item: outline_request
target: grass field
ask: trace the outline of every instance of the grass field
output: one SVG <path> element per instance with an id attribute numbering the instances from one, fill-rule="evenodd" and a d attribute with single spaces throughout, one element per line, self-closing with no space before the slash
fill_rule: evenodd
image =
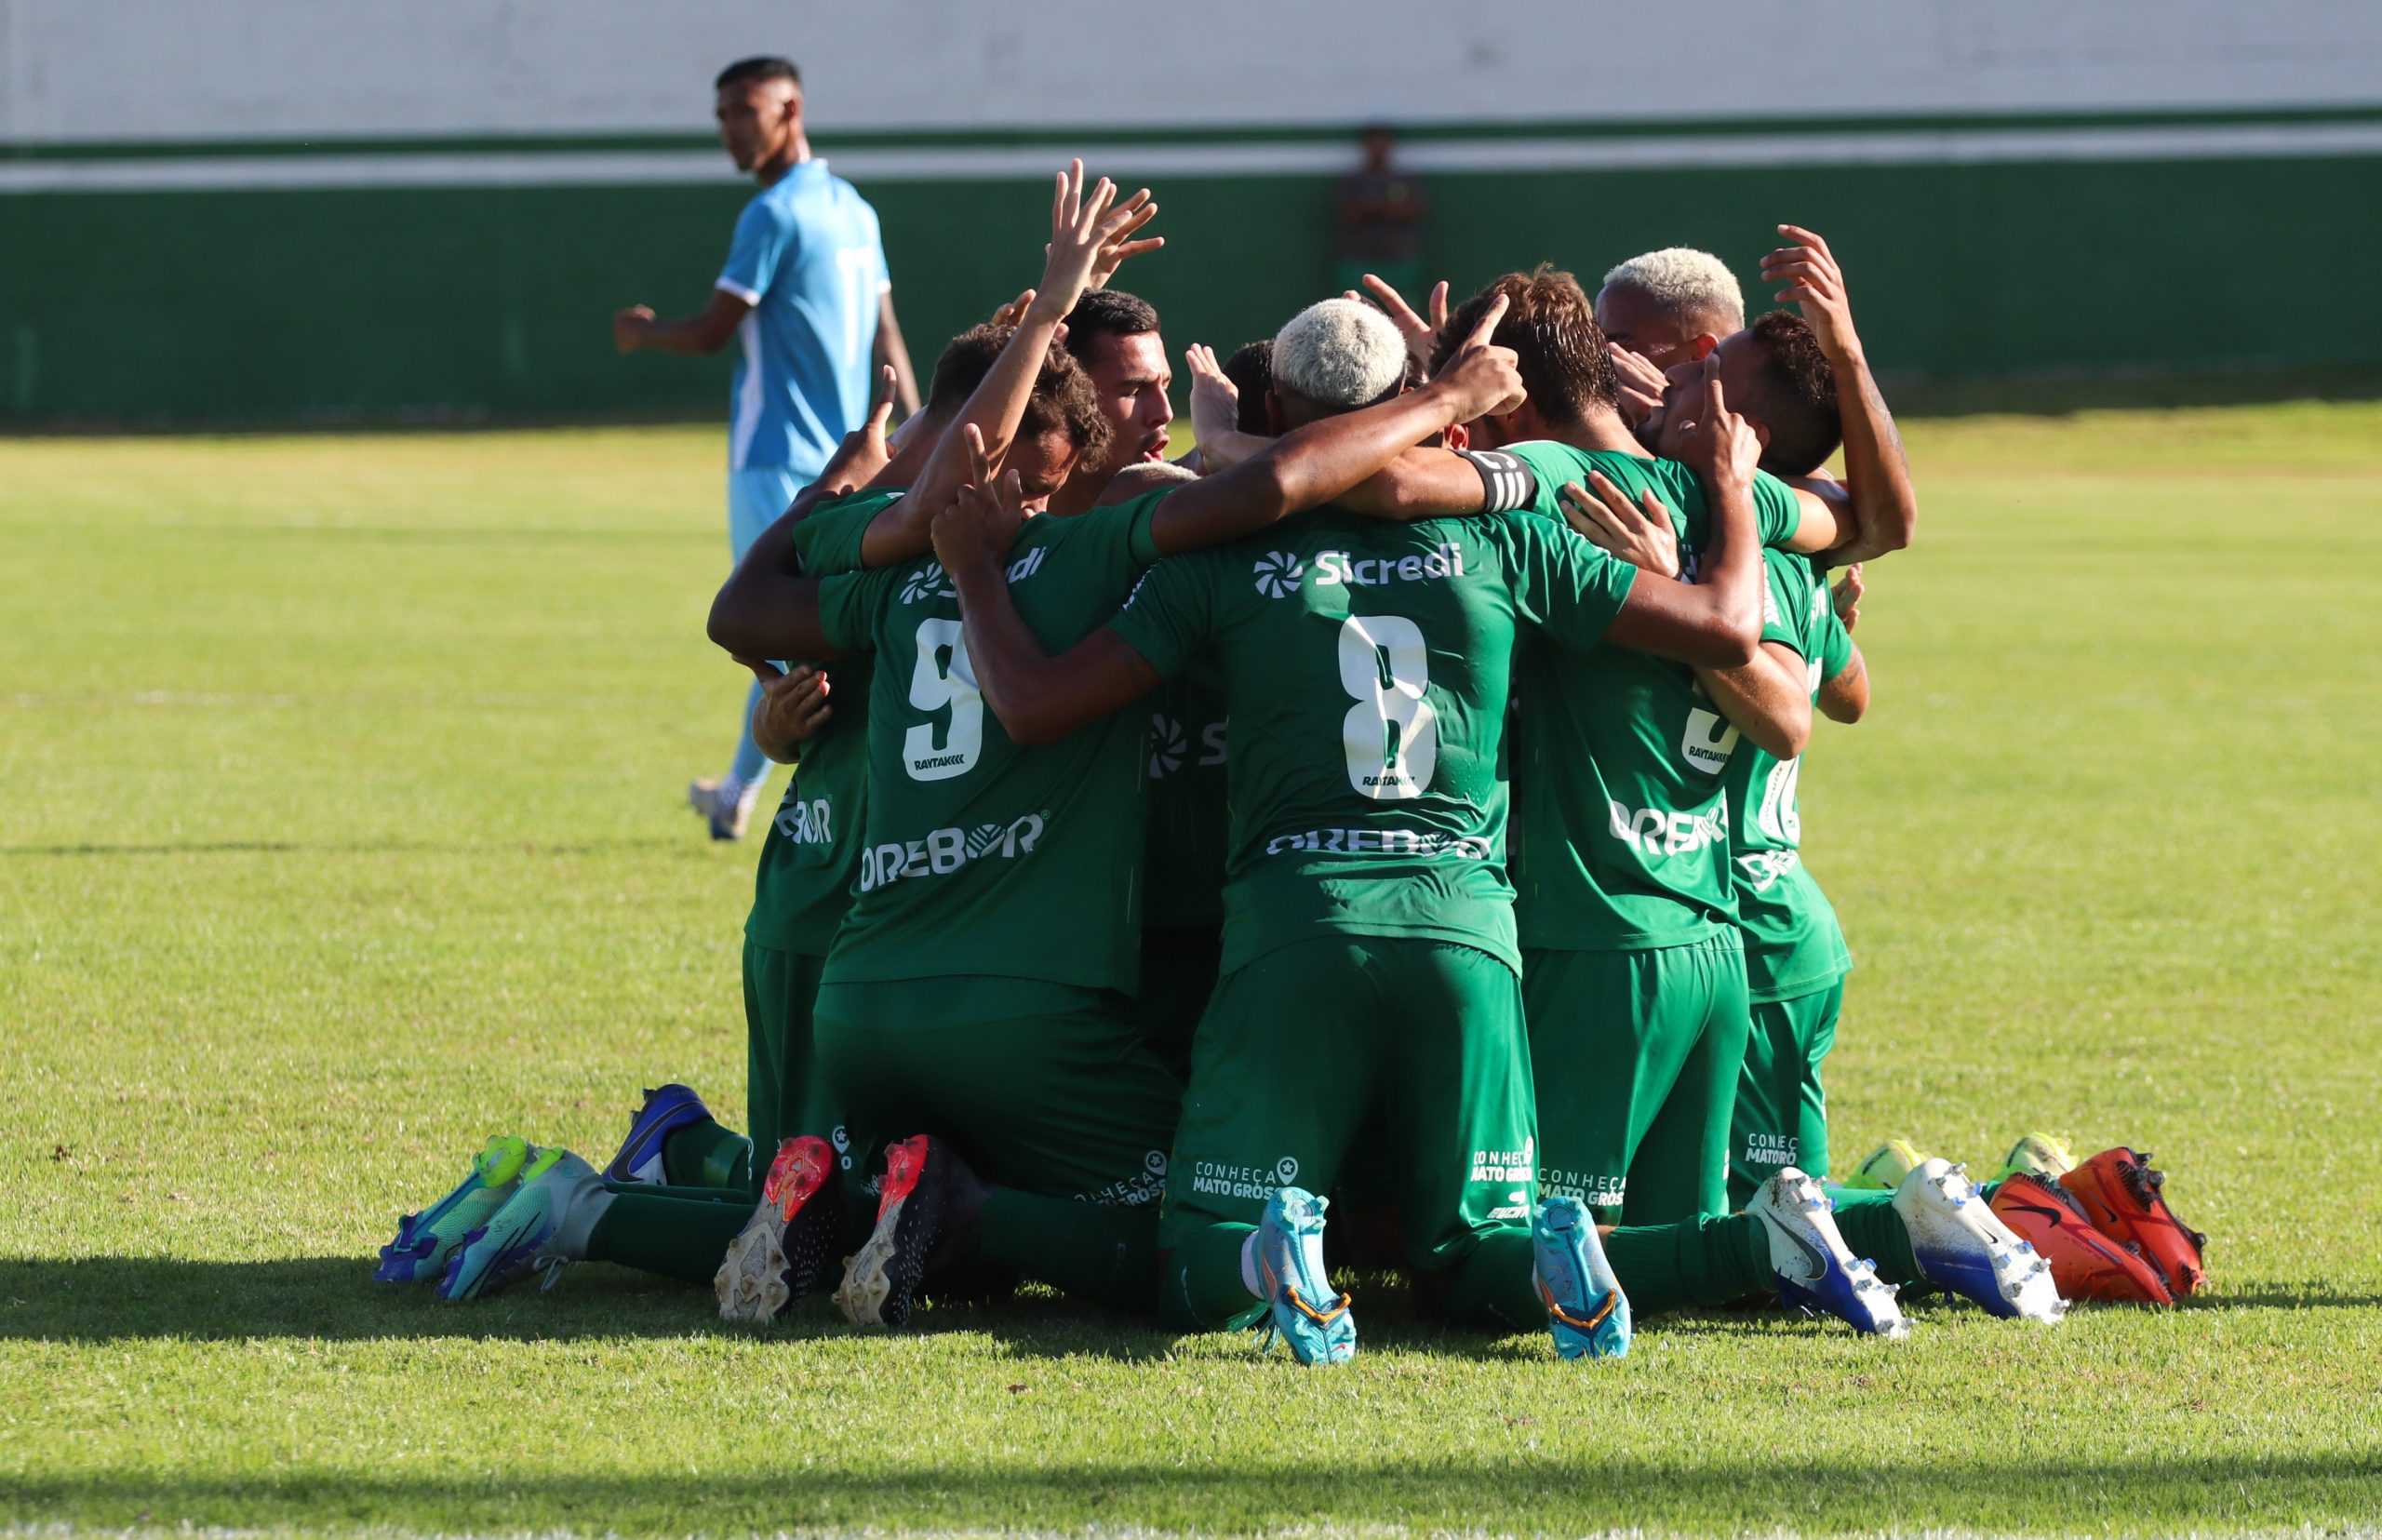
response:
<path id="1" fill-rule="evenodd" d="M 1566 1367 L 1536 1338 L 1497 1342 L 1411 1324 L 1382 1290 L 1360 1299 L 1367 1348 L 1350 1372 L 1309 1374 L 1238 1339 L 1177 1340 L 1043 1299 L 931 1314 L 923 1332 L 858 1341 L 816 1316 L 766 1336 L 718 1329 L 707 1293 L 600 1266 L 462 1309 L 368 1283 L 372 1250 L 498 1130 L 609 1153 L 642 1085 L 682 1077 L 742 1105 L 738 946 L 753 850 L 711 847 L 677 799 L 688 776 L 719 768 L 742 682 L 700 634 L 724 556 L 716 429 L 0 442 L 0 1526 L 652 1534 L 837 1529 L 2143 1533 L 2367 1529 L 2382 1515 L 2382 405 L 2354 404 L 1919 423 L 1909 433 L 1927 505 L 1920 546 L 1877 567 L 1861 632 L 1880 693 L 1869 723 L 1821 731 L 1804 781 L 1806 843 L 1860 957 L 1832 1079 L 1840 1166 L 1889 1132 L 1985 1163 L 2028 1126 L 2155 1149 L 2184 1216 L 2212 1232 L 2213 1290 L 2173 1314 L 2096 1310 L 2043 1332 L 1929 1303 L 1900 1346 L 1784 1319 L 1713 1316 L 1658 1322 L 1622 1363 Z"/>

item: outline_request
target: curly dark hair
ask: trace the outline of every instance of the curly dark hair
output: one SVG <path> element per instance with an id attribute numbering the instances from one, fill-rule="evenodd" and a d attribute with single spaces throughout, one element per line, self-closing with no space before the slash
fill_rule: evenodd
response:
<path id="1" fill-rule="evenodd" d="M 1106 453 L 1113 428 L 1099 409 L 1094 386 L 1079 363 L 1062 345 L 1050 345 L 1021 422 L 1020 435 L 1034 438 L 1054 430 L 1064 432 L 1074 446 L 1078 461 L 1096 462 Z M 1014 327 L 984 322 L 951 340 L 937 361 L 924 411 L 932 416 L 956 417 L 1016 332 Z"/>
<path id="2" fill-rule="evenodd" d="M 1494 344 L 1514 349 L 1527 395 L 1550 423 L 1576 422 L 1595 407 L 1613 407 L 1618 399 L 1618 379 L 1604 335 L 1594 319 L 1592 301 L 1572 275 L 1543 262 L 1527 275 L 1510 272 L 1456 308 L 1442 330 L 1431 363 L 1434 375 L 1441 369 L 1498 294 L 1508 296 L 1509 307 L 1492 336 Z"/>
<path id="3" fill-rule="evenodd" d="M 1842 443 L 1842 428 L 1834 371 L 1805 319 L 1795 312 L 1776 310 L 1758 317 L 1747 328 L 1755 343 L 1757 398 L 1738 408 L 1761 422 L 1769 434 L 1760 466 L 1776 475 L 1803 476 L 1819 469 Z"/>

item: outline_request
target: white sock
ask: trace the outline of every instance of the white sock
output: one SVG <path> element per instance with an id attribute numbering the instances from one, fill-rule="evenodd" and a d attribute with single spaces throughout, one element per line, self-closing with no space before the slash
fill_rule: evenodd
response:
<path id="1" fill-rule="evenodd" d="M 1244 1239 L 1239 1260 L 1240 1275 L 1245 1287 L 1253 1297 L 1262 1300 L 1267 1297 L 1262 1284 L 1257 1260 L 1259 1232 L 1251 1231 Z"/>
<path id="2" fill-rule="evenodd" d="M 598 1177 L 588 1179 L 585 1188 L 575 1195 L 559 1225 L 555 1241 L 556 1249 L 571 1260 L 585 1260 L 589 1240 L 597 1223 L 618 1196 L 605 1187 Z"/>

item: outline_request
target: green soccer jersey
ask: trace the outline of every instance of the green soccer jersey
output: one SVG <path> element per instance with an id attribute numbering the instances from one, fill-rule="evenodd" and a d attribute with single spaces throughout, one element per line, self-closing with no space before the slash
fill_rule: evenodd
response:
<path id="1" fill-rule="evenodd" d="M 763 840 L 746 936 L 756 944 L 777 951 L 823 958 L 848 907 L 857 872 L 865 787 L 865 728 L 871 659 L 862 653 L 830 670 L 835 709 L 816 735 L 801 747 L 799 759 Z M 817 577 L 860 570 L 862 535 L 876 515 L 902 495 L 901 489 L 877 489 L 821 502 L 794 529 L 794 545 L 803 575 Z"/>
<path id="2" fill-rule="evenodd" d="M 1138 960 L 1146 714 L 1123 711 L 1050 746 L 1018 746 L 984 706 L 967 651 L 956 592 L 939 562 L 926 559 L 822 583 L 822 628 L 839 655 L 874 654 L 877 667 L 867 716 L 867 802 L 854 900 L 823 972 L 827 984 L 987 974 L 1131 992 Z M 1014 538 L 1006 576 L 1017 610 L 1048 652 L 1064 652 L 1108 618 L 1157 553 L 1150 538 L 1151 514 L 1169 488 L 1071 518 L 1030 517 Z"/>
<path id="3" fill-rule="evenodd" d="M 1197 667 L 1167 683 L 1152 697 L 1147 757 L 1148 791 L 1144 924 L 1145 928 L 1211 927 L 1221 923 L 1227 839 L 1225 704 L 1223 690 L 1210 668 Z"/>
<path id="4" fill-rule="evenodd" d="M 1637 950 L 1692 944 L 1730 929 L 1736 917 L 1722 777 L 1740 738 L 1699 688 L 1690 666 L 1607 643 L 1585 658 L 1539 646 L 1525 647 L 1520 663 L 1519 810 L 1514 865 L 1522 945 L 1546 950 Z M 1682 569 L 1691 573 L 1709 524 L 1703 487 L 1693 472 L 1678 462 L 1536 441 L 1507 447 L 1537 477 L 1532 513 L 1560 521 L 1557 488 L 1600 470 L 1633 503 L 1651 489 L 1672 510 L 1681 543 Z M 1800 519 L 1791 489 L 1760 473 L 1753 489 L 1758 529 L 1765 546 L 1785 542 Z"/>
<path id="5" fill-rule="evenodd" d="M 1521 514 L 1398 524 L 1326 507 L 1234 545 L 1171 558 L 1151 569 L 1112 627 L 1162 676 L 1173 677 L 1201 656 L 1216 662 L 1229 707 L 1227 775 L 1230 818 L 1223 966 L 1228 972 L 1278 947 L 1332 932 L 1415 937 L 1471 945 L 1519 971 L 1504 850 L 1507 791 L 1503 740 L 1510 661 L 1519 628 L 1536 626 L 1579 649 L 1594 646 L 1624 602 L 1635 572 L 1561 527 Z"/>
<path id="6" fill-rule="evenodd" d="M 1738 745 L 1722 778 L 1731 808 L 1730 833 L 1739 923 L 1744 938 L 1750 998 L 1757 1002 L 1786 999 L 1825 988 L 1848 971 L 1852 964 L 1833 907 L 1800 861 L 1799 758 L 1781 761 L 1748 741 Z M 1771 549 L 1764 552 L 1768 581 L 1763 641 L 1783 643 L 1806 660 L 1808 687 L 1815 698 L 1822 681 L 1844 670 L 1852 656 L 1852 641 L 1835 614 L 1828 587 L 1805 556 Z"/>

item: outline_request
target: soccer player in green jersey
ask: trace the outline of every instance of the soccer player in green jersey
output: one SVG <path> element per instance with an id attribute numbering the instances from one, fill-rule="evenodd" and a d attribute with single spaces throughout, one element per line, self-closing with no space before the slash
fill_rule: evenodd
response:
<path id="1" fill-rule="evenodd" d="M 1522 809 L 1514 861 L 1541 1129 L 1541 1182 L 1627 1223 L 1657 1224 L 1724 1210 L 1728 1119 L 1747 1021 L 1718 779 L 1735 739 L 1681 664 L 1609 641 L 1585 659 L 1531 646 L 1518 659 L 1525 707 L 1517 772 Z M 1347 500 L 1359 508 L 1460 513 L 1503 504 L 1561 520 L 1560 486 L 1597 475 L 1679 509 L 1691 550 L 1706 543 L 1705 492 L 1681 464 L 1650 457 L 1618 413 L 1613 364 L 1586 297 L 1570 275 L 1546 270 L 1502 278 L 1451 318 L 1451 333 L 1500 296 L 1511 304 L 1498 336 L 1519 353 L 1532 396 L 1518 411 L 1466 425 L 1467 444 L 1495 454 L 1501 474 L 1489 484 L 1460 455 L 1419 449 Z M 1758 475 L 1753 489 L 1760 542 L 1814 551 L 1863 543 L 1858 511 Z"/>
<path id="2" fill-rule="evenodd" d="M 1130 717 L 1058 744 L 1021 744 L 984 714 L 947 569 L 924 562 L 792 588 L 771 628 L 716 637 L 739 650 L 801 656 L 877 655 L 869 715 L 869 801 L 858 894 L 825 967 L 815 1016 L 820 1057 L 863 1145 L 889 1139 L 877 1229 L 849 1265 L 837 1300 L 861 1323 L 901 1324 L 925 1278 L 962 1252 L 1093 1298 L 1146 1305 L 1154 1279 L 1155 1215 L 1179 1093 L 1109 997 L 1131 989 L 1141 849 L 1115 837 L 1140 818 L 1143 730 Z M 997 558 L 1029 625 L 1064 646 L 1104 621 L 1156 556 L 1240 537 L 1373 473 L 1405 446 L 1513 394 L 1509 359 L 1483 347 L 1425 392 L 1310 426 L 1227 474 L 1070 518 L 1033 518 L 999 542 Z M 1036 301 L 1011 347 L 1045 344 L 1064 310 Z M 987 1191 L 956 1155 L 956 1145 L 995 1184 Z"/>
<path id="3" fill-rule="evenodd" d="M 1545 1319 L 1565 1357 L 1626 1348 L 1628 1309 L 1582 1207 L 1568 1197 L 1536 1203 L 1533 1118 L 1509 890 L 1503 877 L 1503 743 L 1508 657 L 1525 629 L 1585 650 L 1609 636 L 1691 659 L 1740 663 L 1749 650 L 1759 606 L 1751 496 L 1753 435 L 1720 428 L 1732 449 L 1708 465 L 1726 517 L 1701 583 L 1642 582 L 1553 521 L 1509 516 L 1397 525 L 1325 508 L 1244 542 L 1159 564 L 1110 627 L 1056 658 L 1011 603 L 990 557 L 952 558 L 978 680 L 1001 722 L 1029 742 L 1087 735 L 1198 658 L 1216 664 L 1227 693 L 1232 836 L 1222 980 L 1195 1039 L 1190 1087 L 1169 1172 L 1162 1308 L 1171 1323 L 1209 1328 L 1266 1316 L 1304 1362 L 1340 1362 L 1355 1346 L 1348 1301 L 1329 1290 L 1319 1254 L 1324 1200 L 1367 1114 L 1384 1118 L 1411 1267 L 1452 1318 L 1510 1327 Z M 1375 312 L 1333 300 L 1286 327 L 1274 350 L 1276 427 L 1321 421 L 1398 388 L 1406 368 L 1399 337 Z M 1643 1238 L 1662 1253 L 1722 1251 L 1738 1292 L 1773 1283 L 1763 1225 Z M 1810 1204 L 1797 1206 L 1802 1255 L 1830 1254 L 1845 1308 L 1875 1330 L 1899 1320 Z M 1331 328 L 1375 335 L 1327 349 L 1315 340 Z M 1495 330 L 1503 298 L 1475 315 L 1476 338 Z"/>
<path id="4" fill-rule="evenodd" d="M 774 1204 L 786 1215 L 796 1189 L 774 1194 L 770 1156 L 799 1156 L 799 1196 L 813 1196 L 840 1163 L 814 1134 L 780 1145 L 785 1115 L 805 1125 L 832 1117 L 798 1047 L 817 971 L 797 960 L 809 955 L 762 945 L 749 960 L 748 997 L 778 1029 L 757 1031 L 754 1124 L 765 1141 L 756 1160 L 743 1139 L 719 1128 L 691 1091 L 676 1086 L 640 1113 L 609 1182 L 575 1156 L 530 1163 L 477 1242 L 447 1251 L 409 1276 L 439 1277 L 447 1297 L 472 1297 L 535 1268 L 584 1258 L 613 1260 L 682 1276 L 709 1276 L 748 1212 L 757 1225 Z M 914 494 L 883 485 L 811 520 L 807 501 L 757 540 L 714 605 L 712 632 L 759 674 L 772 667 L 755 659 L 824 655 L 770 646 L 767 622 L 784 605 L 781 584 L 809 583 L 793 572 L 878 565 L 924 555 L 934 508 L 956 490 L 987 440 L 1045 498 L 1064 481 L 1077 457 L 1102 452 L 1108 434 L 1081 369 L 1054 344 L 1058 322 L 1095 273 L 1113 273 L 1122 260 L 1162 243 L 1132 236 L 1156 213 L 1145 191 L 1120 202 L 1105 180 L 1087 194 L 1079 161 L 1058 181 L 1038 329 L 1031 344 L 999 347 L 990 369 L 958 368 L 951 388 L 982 375 L 940 439 L 931 416 L 903 428 L 902 462 L 878 472 L 879 482 L 916 479 Z M 850 882 L 847 860 L 820 833 L 819 809 L 806 804 L 794 821 L 815 837 L 795 840 L 756 881 L 756 917 L 772 939 L 821 945 L 833 934 Z M 816 1255 L 786 1260 L 783 1277 L 760 1292 L 790 1298 Z M 875 467 L 885 465 L 881 406 L 875 425 Z M 691 1188 L 652 1180 L 699 1172 Z M 760 637 L 754 646 L 735 646 L 738 634 Z"/>
<path id="5" fill-rule="evenodd" d="M 1731 1201 L 1750 1202 L 1773 1172 L 1797 1167 L 1825 1178 L 1828 1164 L 1820 1064 L 1833 1043 L 1849 958 L 1832 909 L 1800 864 L 1797 785 L 1814 701 L 1840 720 L 1867 711 L 1867 670 L 1837 614 L 1824 579 L 1806 557 L 1771 549 L 1762 647 L 1742 668 L 1697 671 L 1697 687 L 1740 737 L 1720 778 L 1749 997 L 1749 1037 L 1734 1094 L 1729 1179 Z M 1725 381 L 1733 373 L 1757 404 L 1765 466 L 1783 475 L 1812 477 L 1833 453 L 1847 424 L 1868 437 L 1869 451 L 1850 454 L 1849 490 L 1857 501 L 1872 490 L 1863 478 L 1882 477 L 1891 519 L 1916 516 L 1907 465 L 1853 330 L 1840 273 L 1816 235 L 1784 226 L 1813 244 L 1774 250 L 1763 262 L 1810 319 L 1777 311 L 1723 340 L 1712 361 Z M 1924 1279 L 1957 1291 L 1996 1314 L 2055 1320 L 2061 1307 L 2046 1265 L 1997 1216 L 1960 1170 L 1934 1160 L 1884 1193 L 1833 1196 L 1844 1236 L 1874 1257 L 1879 1279 L 1892 1285 Z M 1569 486 L 1563 492 L 1588 538 L 1650 571 L 1679 572 L 1678 524 L 1656 498 L 1633 504 L 1599 476 L 1593 496 Z M 1684 397 L 1684 383 L 1675 380 L 1666 408 Z"/>

